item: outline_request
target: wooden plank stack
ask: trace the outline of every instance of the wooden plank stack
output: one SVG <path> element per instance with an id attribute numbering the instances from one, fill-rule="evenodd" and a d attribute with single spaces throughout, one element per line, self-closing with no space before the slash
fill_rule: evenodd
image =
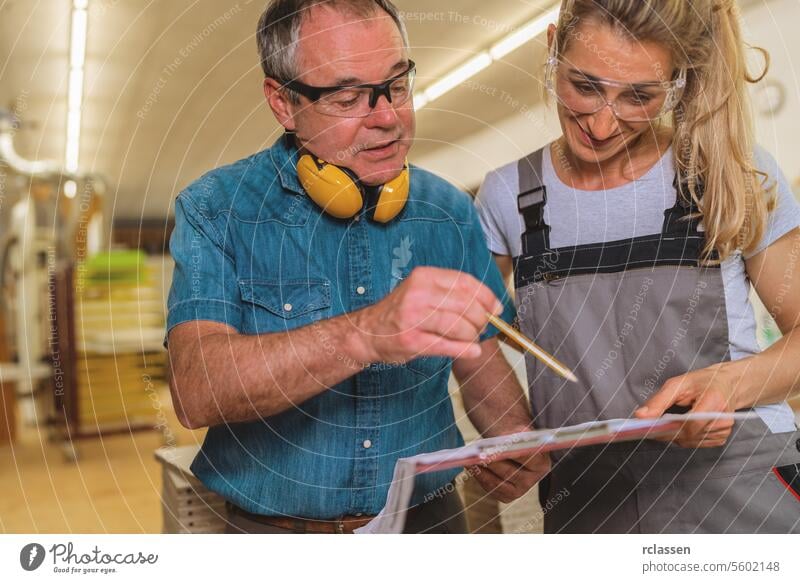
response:
<path id="1" fill-rule="evenodd" d="M 112 252 L 93 257 L 79 273 L 76 279 L 75 330 L 77 352 L 75 405 L 81 430 L 101 432 L 109 429 L 153 425 L 162 405 L 159 395 L 165 385 L 166 353 L 163 346 L 165 316 L 160 282 L 155 271 L 146 261 L 142 252 Z"/>

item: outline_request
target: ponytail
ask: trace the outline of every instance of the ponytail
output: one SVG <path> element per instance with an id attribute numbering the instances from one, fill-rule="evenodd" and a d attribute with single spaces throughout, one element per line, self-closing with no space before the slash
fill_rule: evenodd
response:
<path id="1" fill-rule="evenodd" d="M 756 83 L 766 75 L 769 63 L 768 52 L 761 50 L 765 57 L 765 68 L 759 77 L 753 78 L 747 70 L 738 12 L 734 2 L 729 0 L 712 6 L 710 11 L 707 59 L 693 70 L 693 84 L 675 114 L 675 131 L 673 144 L 676 166 L 685 177 L 687 187 L 682 194 L 695 202 L 701 210 L 706 239 L 705 257 L 713 261 L 715 251 L 720 262 L 738 250 L 747 253 L 757 246 L 763 236 L 768 214 L 774 207 L 774 186 L 766 187 L 768 176 L 755 168 L 753 160 L 754 140 L 746 83 Z"/>

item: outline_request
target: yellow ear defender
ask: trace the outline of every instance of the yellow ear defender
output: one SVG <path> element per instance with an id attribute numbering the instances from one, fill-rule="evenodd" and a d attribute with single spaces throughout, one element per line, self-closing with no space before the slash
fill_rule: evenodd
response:
<path id="1" fill-rule="evenodd" d="M 297 170 L 299 181 L 311 199 L 329 214 L 337 218 L 346 219 L 354 217 L 364 207 L 364 192 L 357 178 L 349 169 L 330 164 L 307 154 L 298 159 Z M 399 176 L 380 187 L 372 218 L 375 222 L 388 223 L 401 213 L 406 203 L 409 191 L 409 171 L 407 163 Z"/>

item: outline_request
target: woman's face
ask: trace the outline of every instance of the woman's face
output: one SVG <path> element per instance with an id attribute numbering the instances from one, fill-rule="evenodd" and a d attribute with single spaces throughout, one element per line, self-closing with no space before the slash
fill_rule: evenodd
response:
<path id="1" fill-rule="evenodd" d="M 633 85 L 661 82 L 672 78 L 673 70 L 672 58 L 668 47 L 650 41 L 637 41 L 607 25 L 585 21 L 569 33 L 566 50 L 562 51 L 558 74 L 599 79 Z M 625 150 L 645 132 L 652 131 L 652 121 L 629 122 L 618 119 L 611 107 L 606 106 L 592 114 L 583 114 L 572 111 L 558 103 L 558 112 L 563 133 L 571 153 L 580 160 L 589 163 L 599 163 L 609 160 Z M 605 98 L 609 102 L 626 98 L 624 87 L 602 86 Z M 555 31 L 553 27 L 550 34 L 551 42 Z"/>

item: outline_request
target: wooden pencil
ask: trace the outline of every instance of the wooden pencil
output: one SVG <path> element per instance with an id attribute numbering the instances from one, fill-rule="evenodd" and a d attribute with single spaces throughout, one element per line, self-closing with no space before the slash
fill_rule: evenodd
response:
<path id="1" fill-rule="evenodd" d="M 578 379 L 572 371 L 562 363 L 514 328 L 498 317 L 488 313 L 489 321 L 508 337 L 515 341 L 519 346 L 533 355 L 539 360 L 560 376 L 572 382 L 577 383 Z"/>

